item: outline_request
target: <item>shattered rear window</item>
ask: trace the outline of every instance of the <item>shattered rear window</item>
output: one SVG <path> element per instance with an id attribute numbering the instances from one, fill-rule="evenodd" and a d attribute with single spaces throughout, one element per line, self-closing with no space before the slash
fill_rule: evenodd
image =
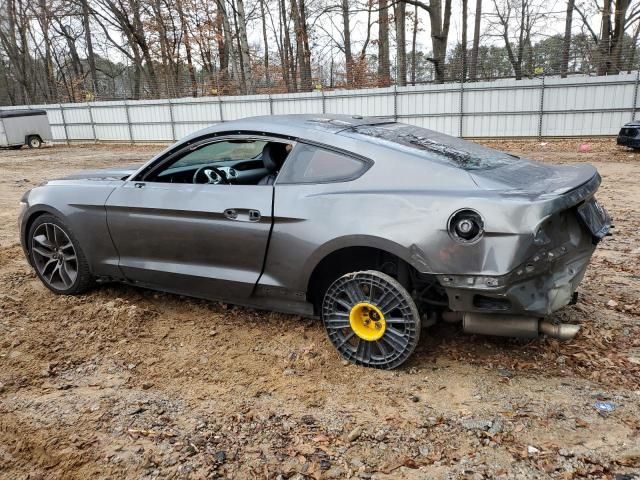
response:
<path id="1" fill-rule="evenodd" d="M 478 170 L 495 168 L 510 164 L 519 157 L 485 147 L 454 137 L 420 127 L 399 123 L 389 123 L 381 125 L 367 125 L 355 127 L 342 133 L 347 135 L 351 132 L 356 135 L 363 135 L 380 142 L 390 147 L 403 150 L 430 160 L 440 161 L 467 170 Z"/>

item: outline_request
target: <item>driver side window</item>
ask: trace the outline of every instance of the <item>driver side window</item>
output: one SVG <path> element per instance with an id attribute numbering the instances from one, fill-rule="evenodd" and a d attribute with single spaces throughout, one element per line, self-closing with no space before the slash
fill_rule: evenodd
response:
<path id="1" fill-rule="evenodd" d="M 194 146 L 166 162 L 150 173 L 144 180 L 148 182 L 171 183 L 252 183 L 252 177 L 251 172 L 255 170 L 255 176 L 260 177 L 265 174 L 262 159 L 262 154 L 267 141 L 248 139 L 227 140 L 215 141 Z M 241 169 L 245 174 L 240 179 L 238 174 Z"/>
<path id="2" fill-rule="evenodd" d="M 248 142 L 222 141 L 204 145 L 196 150 L 190 152 L 183 156 L 169 167 L 172 168 L 193 167 L 214 164 L 220 162 L 252 159 L 260 155 L 264 147 L 267 142 L 256 141 Z"/>

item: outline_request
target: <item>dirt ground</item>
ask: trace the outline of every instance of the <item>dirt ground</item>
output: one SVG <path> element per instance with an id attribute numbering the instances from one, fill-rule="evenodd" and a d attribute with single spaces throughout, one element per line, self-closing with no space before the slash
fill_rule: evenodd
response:
<path id="1" fill-rule="evenodd" d="M 268 479 L 370 478 L 379 479 L 474 478 L 640 478 L 640 155 L 615 146 L 613 140 L 491 142 L 492 146 L 545 161 L 562 163 L 591 162 L 604 177 L 599 197 L 614 217 L 616 234 L 600 244 L 580 291 L 580 302 L 558 312 L 557 318 L 583 326 L 579 335 L 567 344 L 548 339 L 527 341 L 464 335 L 456 324 L 425 329 L 418 351 L 402 369 L 388 373 L 344 364 L 330 345 L 320 323 L 296 317 L 183 298 L 119 285 L 104 286 L 80 297 L 56 297 L 41 285 L 21 254 L 16 227 L 19 200 L 23 192 L 46 179 L 80 169 L 141 162 L 160 149 L 160 145 L 56 146 L 40 150 L 0 151 L 0 478 L 203 478 Z M 609 413 L 595 408 L 601 400 L 614 408 Z M 579 153 L 580 143 L 588 144 L 588 152 Z"/>

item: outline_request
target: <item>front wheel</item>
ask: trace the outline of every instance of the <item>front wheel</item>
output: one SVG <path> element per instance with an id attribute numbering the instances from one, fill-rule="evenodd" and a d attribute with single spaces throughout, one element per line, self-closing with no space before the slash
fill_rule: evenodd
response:
<path id="1" fill-rule="evenodd" d="M 29 256 L 38 276 L 47 288 L 58 294 L 74 295 L 83 293 L 91 287 L 93 281 L 87 261 L 77 241 L 71 231 L 61 220 L 54 216 L 46 214 L 35 219 L 29 230 Z"/>
<path id="2" fill-rule="evenodd" d="M 413 352 L 419 341 L 421 322 L 418 310 L 409 293 L 397 280 L 381 272 L 371 270 L 350 273 L 338 278 L 328 289 L 324 296 L 322 308 L 322 318 L 328 337 L 343 358 L 358 365 L 383 369 L 393 369 L 405 362 Z"/>

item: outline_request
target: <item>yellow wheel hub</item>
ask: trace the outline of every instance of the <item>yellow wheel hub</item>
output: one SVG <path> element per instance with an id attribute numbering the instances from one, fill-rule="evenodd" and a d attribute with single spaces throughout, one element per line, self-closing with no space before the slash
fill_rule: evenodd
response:
<path id="1" fill-rule="evenodd" d="M 355 334 L 360 338 L 367 341 L 374 341 L 380 339 L 384 334 L 386 327 L 385 319 L 383 314 L 379 308 L 367 302 L 362 302 L 353 306 L 350 312 L 349 317 L 350 325 Z"/>

